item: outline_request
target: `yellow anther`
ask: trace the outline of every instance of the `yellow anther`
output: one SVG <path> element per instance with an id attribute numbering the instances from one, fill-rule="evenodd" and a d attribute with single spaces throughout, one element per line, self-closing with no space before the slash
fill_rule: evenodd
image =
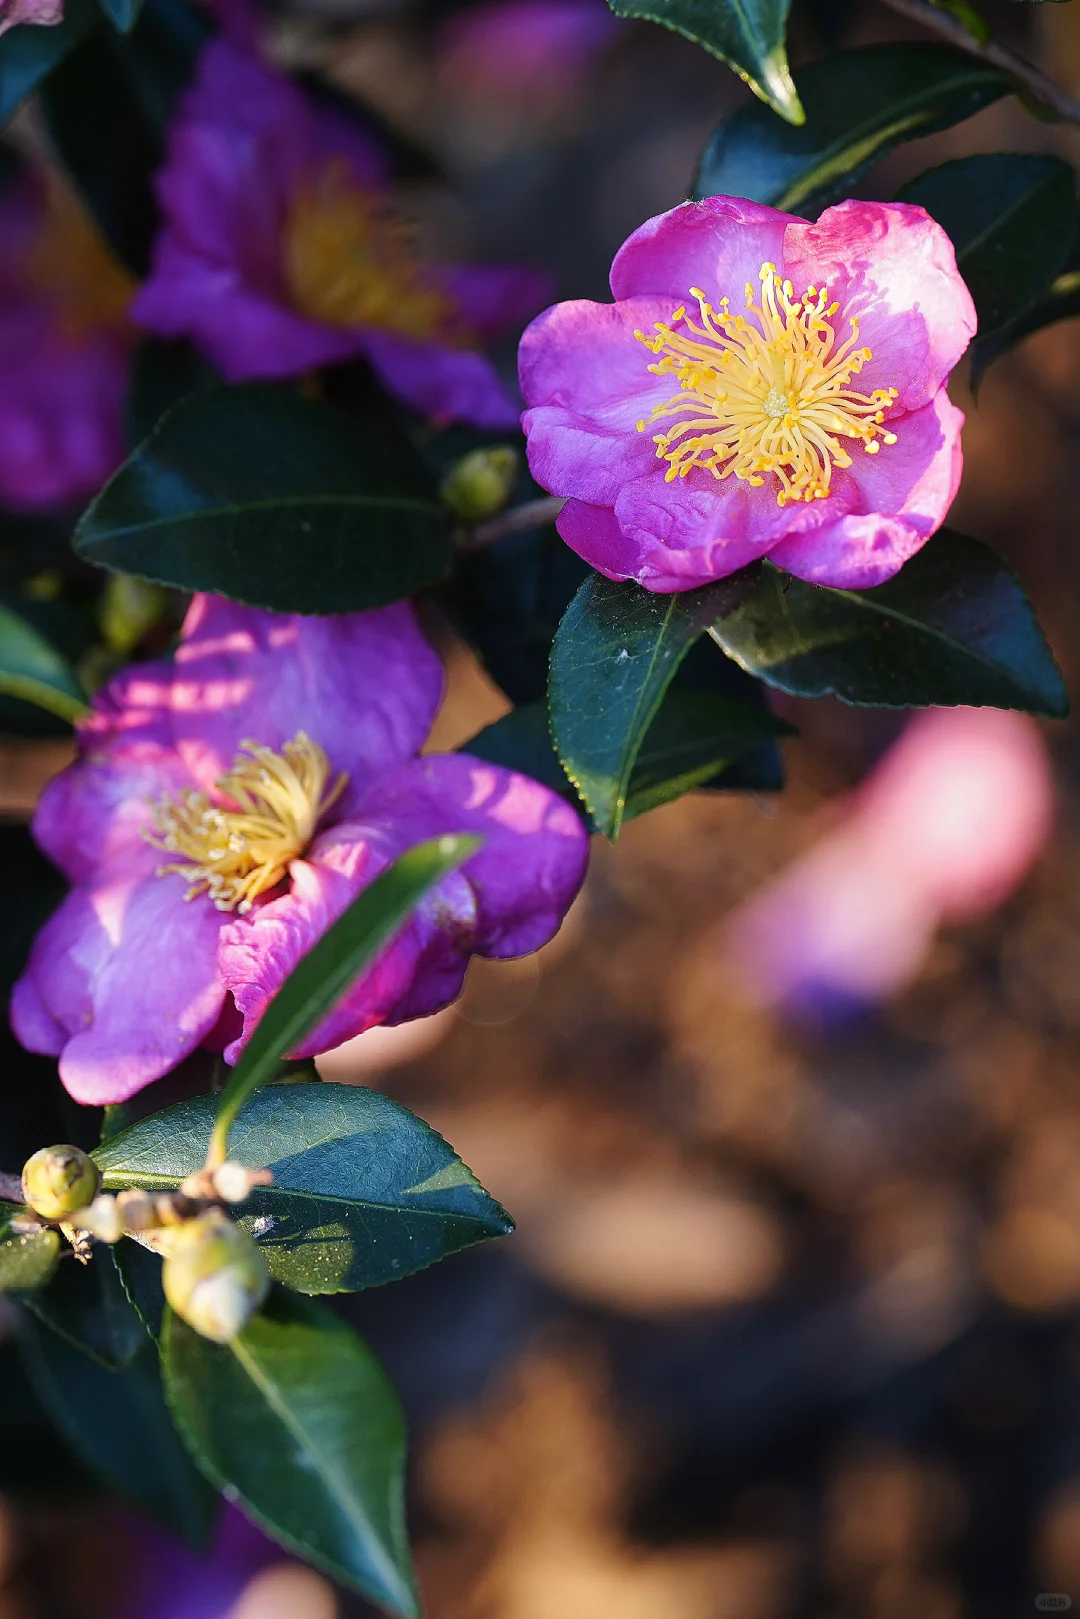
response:
<path id="1" fill-rule="evenodd" d="M 219 910 L 246 912 L 254 899 L 284 880 L 290 862 L 305 852 L 323 816 L 339 798 L 348 780 L 343 772 L 328 790 L 330 767 L 325 751 L 301 731 L 278 752 L 251 740 L 244 741 L 229 773 L 215 784 L 228 805 L 223 807 L 195 789 L 164 797 L 154 806 L 152 830 L 144 834 L 153 846 L 180 858 L 157 869 L 158 876 L 177 873 L 189 879 L 188 900 L 205 892 Z"/>
<path id="2" fill-rule="evenodd" d="M 409 230 L 380 194 L 359 188 L 343 162 L 333 159 L 297 193 L 285 224 L 282 273 L 292 301 L 303 314 L 334 327 L 372 326 L 410 337 L 438 337 L 444 341 L 468 341 L 458 307 L 417 261 Z"/>
<path id="3" fill-rule="evenodd" d="M 778 279 L 774 265 L 765 261 L 760 270 L 761 302 L 755 305 L 751 284 L 746 287 L 748 315 L 730 315 L 726 296 L 715 308 L 698 288 L 689 289 L 698 303 L 698 319 L 687 318 L 685 305 L 656 327 L 656 340 L 634 333 L 659 360 L 648 370 L 677 381 L 680 392 L 654 408 L 650 419 L 637 424 L 641 432 L 661 418 L 687 417 L 653 438 L 659 458 L 669 461 L 665 479 L 685 478 L 696 466 L 708 470 L 718 479 L 734 476 L 758 488 L 770 473 L 776 479 L 778 504 L 824 498 L 830 493 L 833 468 L 853 464 L 842 441 L 857 440 L 871 454 L 896 441 L 896 434 L 881 430 L 886 410 L 898 396 L 896 388 L 879 388 L 868 396 L 848 386 L 872 355 L 869 348 L 857 347 L 858 319 L 849 318 L 849 336 L 840 340 L 830 322 L 840 305 L 828 302 L 828 289 L 812 287 L 796 301 L 791 281 Z"/>

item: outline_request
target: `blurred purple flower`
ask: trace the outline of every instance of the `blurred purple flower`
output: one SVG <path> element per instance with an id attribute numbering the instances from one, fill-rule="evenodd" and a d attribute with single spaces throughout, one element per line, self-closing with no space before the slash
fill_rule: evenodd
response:
<path id="1" fill-rule="evenodd" d="M 63 20 L 63 0 L 0 0 L 0 36 L 13 26 L 25 24 L 43 26 L 55 26 Z"/>
<path id="2" fill-rule="evenodd" d="M 443 26 L 439 39 L 441 73 L 458 87 L 504 97 L 527 96 L 544 92 L 554 84 L 562 87 L 579 76 L 618 33 L 620 24 L 603 0 L 492 0 L 455 13 Z"/>
<path id="3" fill-rule="evenodd" d="M 1049 835 L 1054 805 L 1047 749 L 1035 721 L 1018 714 L 987 709 L 929 710 L 915 718 L 853 799 L 847 819 L 734 914 L 725 926 L 731 967 L 754 1000 L 799 1014 L 826 1015 L 888 998 L 916 974 L 939 926 L 983 916 L 1007 897 L 1026 875 Z"/>
<path id="4" fill-rule="evenodd" d="M 97 697 L 81 729 L 79 759 L 45 788 L 32 823 L 36 840 L 75 886 L 39 935 L 12 999 L 12 1025 L 24 1046 L 60 1057 L 60 1077 L 77 1101 L 119 1102 L 174 1067 L 201 1042 L 234 1059 L 286 975 L 355 896 L 408 847 L 444 833 L 479 831 L 484 847 L 431 893 L 400 934 L 296 1052 L 315 1055 L 379 1023 L 398 1023 L 433 1012 L 458 995 L 471 954 L 508 958 L 532 952 L 555 934 L 585 874 L 588 838 L 570 805 L 527 777 L 460 754 L 417 756 L 441 698 L 444 673 L 407 604 L 334 617 L 280 616 L 200 595 L 190 608 L 174 663 L 144 663 L 123 671 Z"/>
<path id="5" fill-rule="evenodd" d="M 567 499 L 557 525 L 568 544 L 609 579 L 633 579 L 649 590 L 675 593 L 725 576 L 762 556 L 807 581 L 836 586 L 872 586 L 892 576 L 941 524 L 960 482 L 962 413 L 949 402 L 944 385 L 975 331 L 975 312 L 948 238 L 920 207 L 851 200 L 825 211 L 815 225 L 745 200 L 716 197 L 681 205 L 641 226 L 617 252 L 610 275 L 615 304 L 559 303 L 531 322 L 520 344 L 520 371 L 530 467 L 541 487 Z"/>
<path id="6" fill-rule="evenodd" d="M 99 1619 L 226 1619 L 247 1585 L 262 1569 L 282 1561 L 283 1553 L 234 1507 L 223 1503 L 212 1549 L 202 1556 L 168 1533 L 145 1520 L 125 1517 L 118 1526 L 124 1540 L 120 1594 L 110 1589 Z"/>
<path id="7" fill-rule="evenodd" d="M 165 222 L 155 249 L 152 272 L 133 305 L 134 319 L 159 335 L 191 337 L 229 381 L 284 378 L 365 354 L 384 384 L 408 405 L 438 422 L 459 421 L 490 429 L 513 426 L 519 414 L 488 360 L 476 350 L 482 342 L 534 312 L 547 295 L 546 278 L 522 268 L 443 268 L 420 263 L 405 227 L 395 212 L 380 150 L 347 121 L 312 104 L 299 88 L 229 40 L 217 39 L 206 47 L 173 129 L 157 188 Z"/>
<path id="8" fill-rule="evenodd" d="M 75 503 L 94 493 L 124 457 L 123 406 L 134 335 L 126 316 L 135 285 L 111 254 L 78 203 L 58 182 L 26 171 L 0 195 L 0 500 L 11 508 L 30 511 Z"/>

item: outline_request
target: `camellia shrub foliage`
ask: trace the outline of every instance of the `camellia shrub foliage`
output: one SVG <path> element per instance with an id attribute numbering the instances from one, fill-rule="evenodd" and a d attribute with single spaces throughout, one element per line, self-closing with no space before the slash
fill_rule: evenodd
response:
<path id="1" fill-rule="evenodd" d="M 455 999 L 472 956 L 519 957 L 552 938 L 584 880 L 590 841 L 687 792 L 783 791 L 782 736 L 769 691 L 889 708 L 983 704 L 1061 718 L 1068 696 L 1020 583 L 986 544 L 947 526 L 962 471 L 964 417 L 946 390 L 959 365 L 977 382 L 998 356 L 1035 329 L 1079 313 L 1075 176 L 1055 157 L 1001 152 L 955 158 L 884 196 L 873 166 L 892 149 L 1016 94 L 1041 117 L 1074 116 L 1066 96 L 993 39 L 972 7 L 905 0 L 925 39 L 829 54 L 793 76 L 785 63 L 785 0 L 641 0 L 611 8 L 678 31 L 729 62 L 754 92 L 710 137 L 679 206 L 637 227 L 613 260 L 610 302 L 552 302 L 545 279 L 527 266 L 425 263 L 397 208 L 399 175 L 418 159 L 358 102 L 268 60 L 257 14 L 166 0 L 17 1 L 0 37 L 0 112 L 16 134 L 0 148 L 0 533 L 0 723 L 16 734 L 76 736 L 76 759 L 42 793 L 31 828 L 5 827 L 4 960 L 11 1016 L 0 1121 L 0 1289 L 17 1308 L 23 1374 L 82 1461 L 196 1544 L 206 1542 L 222 1492 L 283 1545 L 397 1614 L 418 1613 L 404 1513 L 405 1425 L 393 1390 L 373 1354 L 324 1298 L 390 1282 L 513 1227 L 447 1142 L 384 1095 L 318 1079 L 312 1059 L 368 1028 L 426 1016 Z M 423 753 L 445 678 L 427 632 L 433 602 L 472 646 L 513 709 L 452 754 Z M 491 341 L 520 338 L 518 385 L 491 361 Z"/>

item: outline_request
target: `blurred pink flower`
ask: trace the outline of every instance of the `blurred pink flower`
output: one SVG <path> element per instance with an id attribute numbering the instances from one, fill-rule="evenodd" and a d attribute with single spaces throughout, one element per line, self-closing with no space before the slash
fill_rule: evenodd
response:
<path id="1" fill-rule="evenodd" d="M 581 74 L 619 31 L 620 24 L 603 0 L 490 0 L 457 13 L 444 24 L 440 37 L 441 73 L 456 86 L 502 97 L 542 94 L 554 85 L 561 87 Z"/>
<path id="2" fill-rule="evenodd" d="M 229 39 L 216 38 L 205 48 L 170 133 L 167 156 L 156 183 L 164 224 L 155 246 L 151 273 L 132 307 L 135 320 L 161 337 L 190 337 L 230 382 L 291 377 L 364 355 L 386 387 L 413 409 L 440 423 L 456 421 L 494 430 L 516 425 L 519 411 L 480 347 L 507 327 L 520 325 L 546 299 L 547 277 L 518 266 L 434 266 L 421 261 L 396 210 L 381 149 L 344 117 L 321 109 L 287 78 Z M 235 9 L 229 35 L 243 33 L 243 11 Z"/>
<path id="3" fill-rule="evenodd" d="M 63 20 L 63 0 L 0 0 L 0 35 L 15 25 L 55 26 Z"/>
<path id="4" fill-rule="evenodd" d="M 1047 750 L 1036 722 L 1023 715 L 987 709 L 930 710 L 917 716 L 853 797 L 847 821 L 779 875 L 730 918 L 725 929 L 733 971 L 756 1002 L 819 1014 L 889 997 L 916 974 L 938 926 L 983 916 L 1006 898 L 1024 878 L 1050 833 L 1054 795 Z"/>
<path id="5" fill-rule="evenodd" d="M 134 286 L 75 199 L 56 182 L 28 171 L 15 179 L 0 198 L 0 501 L 15 509 L 37 510 L 79 502 L 95 492 L 124 457 L 123 404 L 135 335 L 126 318 Z"/>

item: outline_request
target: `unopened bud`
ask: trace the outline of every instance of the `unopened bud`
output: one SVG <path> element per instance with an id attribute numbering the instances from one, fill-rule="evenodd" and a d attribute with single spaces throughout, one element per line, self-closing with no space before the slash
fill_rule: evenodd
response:
<path id="1" fill-rule="evenodd" d="M 163 1292 L 174 1311 L 201 1335 L 221 1344 L 235 1337 L 258 1310 L 268 1291 L 269 1279 L 263 1256 L 251 1237 L 219 1211 L 211 1211 L 177 1228 L 171 1233 L 162 1272 Z"/>
<path id="2" fill-rule="evenodd" d="M 440 494 L 449 510 L 463 522 L 474 523 L 493 515 L 504 507 L 511 495 L 518 471 L 518 454 L 511 446 L 501 445 L 473 450 L 452 466 L 441 485 Z"/>
<path id="3" fill-rule="evenodd" d="M 123 1224 L 116 1198 L 108 1194 L 101 1194 L 88 1206 L 74 1212 L 70 1219 L 70 1224 L 108 1244 L 116 1244 L 123 1234 Z"/>
<path id="4" fill-rule="evenodd" d="M 22 1190 L 25 1201 L 35 1212 L 47 1220 L 60 1220 L 93 1202 L 100 1184 L 100 1173 L 90 1157 L 79 1148 L 69 1145 L 59 1145 L 39 1150 L 25 1164 L 22 1174 Z"/>
<path id="5" fill-rule="evenodd" d="M 168 605 L 168 595 L 160 585 L 124 574 L 110 574 L 99 607 L 99 621 L 102 635 L 109 650 L 121 658 L 127 657 L 143 637 L 162 617 Z"/>
<path id="6" fill-rule="evenodd" d="M 273 1177 L 270 1171 L 263 1169 L 252 1169 L 234 1161 L 227 1161 L 213 1171 L 211 1178 L 214 1191 L 219 1198 L 228 1203 L 238 1204 L 245 1201 L 254 1187 L 272 1183 Z"/>
<path id="7" fill-rule="evenodd" d="M 158 1223 L 156 1215 L 154 1198 L 144 1189 L 133 1188 L 118 1192 L 116 1200 L 123 1228 L 131 1232 L 142 1232 L 154 1228 Z"/>

